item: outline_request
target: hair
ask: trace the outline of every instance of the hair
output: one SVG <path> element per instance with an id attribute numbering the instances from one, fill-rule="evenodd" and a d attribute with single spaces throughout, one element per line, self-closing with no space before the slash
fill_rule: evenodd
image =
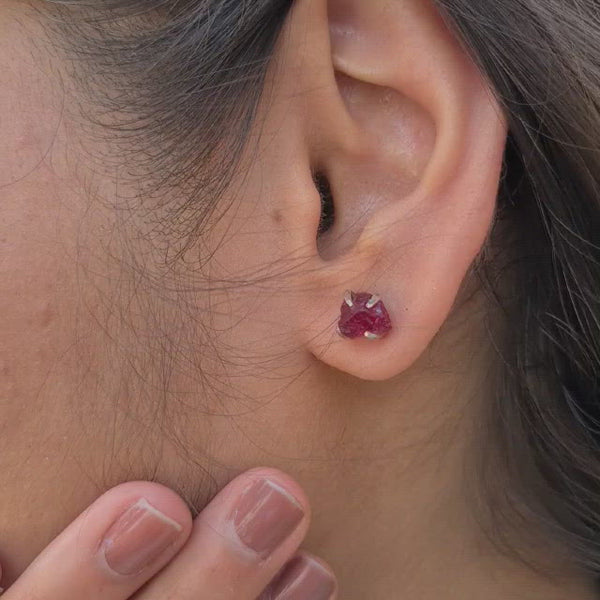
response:
<path id="1" fill-rule="evenodd" d="M 487 424 L 494 441 L 486 455 L 501 464 L 512 485 L 501 489 L 490 480 L 490 461 L 483 464 L 482 480 L 510 511 L 496 510 L 494 518 L 513 530 L 519 518 L 536 523 L 576 561 L 596 577 L 600 575 L 600 23 L 597 0 L 436 0 L 436 5 L 490 83 L 508 118 L 509 133 L 495 227 L 489 242 L 494 251 L 484 252 L 475 267 L 496 299 L 503 325 L 494 340 L 499 354 L 495 397 L 490 401 Z M 185 225 L 187 245 L 201 232 L 234 171 L 254 119 L 272 52 L 293 0 L 49 0 L 76 60 L 90 66 L 79 79 L 103 107 L 136 168 L 151 174 L 156 187 L 185 187 L 185 200 L 168 214 Z M 114 93 L 104 94 L 107 79 Z"/>

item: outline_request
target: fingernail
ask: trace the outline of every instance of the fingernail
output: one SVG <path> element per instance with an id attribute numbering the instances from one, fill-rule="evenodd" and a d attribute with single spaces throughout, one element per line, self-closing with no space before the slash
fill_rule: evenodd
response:
<path id="1" fill-rule="evenodd" d="M 293 496 L 280 486 L 266 479 L 255 481 L 242 495 L 233 511 L 233 522 L 238 535 L 243 544 L 264 558 L 268 557 L 293 532 L 304 517 L 304 511 L 302 507 Z"/>
<path id="2" fill-rule="evenodd" d="M 281 574 L 276 580 L 264 593 L 260 600 L 331 600 L 336 590 L 336 584 L 334 576 L 322 565 L 317 561 L 307 556 L 298 556 L 288 563 Z"/>
<path id="3" fill-rule="evenodd" d="M 183 529 L 181 525 L 165 515 L 153 506 L 145 499 L 140 499 L 116 520 L 106 533 L 101 546 L 106 562 L 111 569 L 120 575 L 131 576 L 139 573 L 151 565 L 177 540 Z"/>

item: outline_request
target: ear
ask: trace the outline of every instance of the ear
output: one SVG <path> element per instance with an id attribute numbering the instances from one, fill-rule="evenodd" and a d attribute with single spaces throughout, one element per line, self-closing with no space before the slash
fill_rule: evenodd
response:
<path id="1" fill-rule="evenodd" d="M 292 13 L 286 41 L 288 55 L 297 56 L 295 76 L 303 81 L 306 141 L 313 171 L 320 172 L 327 201 L 333 202 L 333 219 L 315 242 L 316 210 L 315 198 L 294 204 L 296 247 L 315 248 L 313 263 L 305 268 L 301 317 L 304 345 L 321 361 L 361 378 L 376 380 L 391 378 L 409 367 L 429 345 L 452 309 L 465 275 L 486 240 L 493 218 L 506 135 L 506 123 L 486 81 L 432 5 L 424 0 L 300 0 Z M 336 332 L 337 319 L 346 289 L 376 293 L 384 300 L 394 326 L 390 334 L 382 340 L 342 339 Z"/>

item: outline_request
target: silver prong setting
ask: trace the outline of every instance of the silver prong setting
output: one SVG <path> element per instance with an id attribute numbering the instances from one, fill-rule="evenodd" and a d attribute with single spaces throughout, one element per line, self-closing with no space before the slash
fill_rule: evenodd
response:
<path id="1" fill-rule="evenodd" d="M 371 296 L 371 297 L 365 305 L 367 309 L 370 309 L 374 307 L 381 299 L 382 298 L 378 295 L 375 294 Z"/>
<path id="2" fill-rule="evenodd" d="M 364 333 L 364 337 L 369 340 L 378 340 L 382 338 L 378 335 L 368 331 Z"/>
<path id="3" fill-rule="evenodd" d="M 344 300 L 348 307 L 352 308 L 354 305 L 354 303 L 352 299 L 352 293 L 350 290 L 346 290 L 344 297 Z"/>

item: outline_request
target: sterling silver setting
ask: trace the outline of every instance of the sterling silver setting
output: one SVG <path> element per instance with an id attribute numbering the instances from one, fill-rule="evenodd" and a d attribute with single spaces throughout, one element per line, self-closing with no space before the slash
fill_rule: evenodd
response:
<path id="1" fill-rule="evenodd" d="M 365 338 L 369 340 L 377 340 L 381 339 L 381 336 L 378 335 L 371 332 L 365 332 L 364 335 Z"/>
<path id="2" fill-rule="evenodd" d="M 352 308 L 354 305 L 354 303 L 352 299 L 352 293 L 350 290 L 346 290 L 344 297 L 344 300 L 348 307 Z"/>
<path id="3" fill-rule="evenodd" d="M 373 308 L 381 299 L 380 295 L 373 294 L 365 306 L 369 309 Z"/>

